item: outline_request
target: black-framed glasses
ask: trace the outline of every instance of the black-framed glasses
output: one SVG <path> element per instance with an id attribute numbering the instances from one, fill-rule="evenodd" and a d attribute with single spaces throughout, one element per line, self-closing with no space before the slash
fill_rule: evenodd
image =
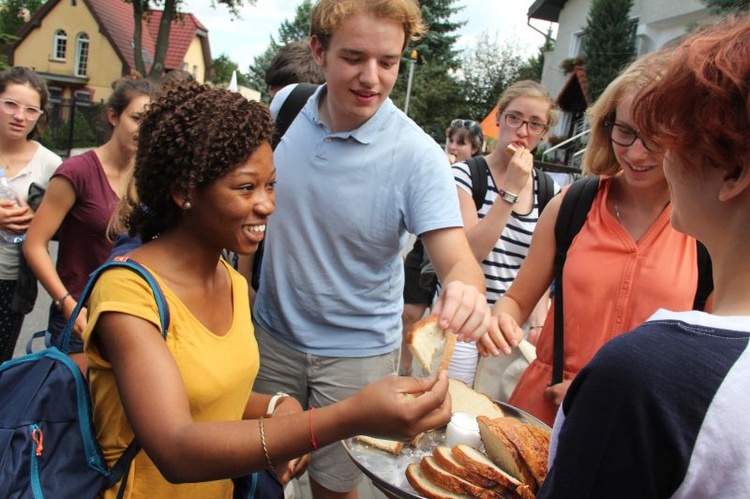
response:
<path id="1" fill-rule="evenodd" d="M 605 121 L 603 125 L 608 129 L 610 140 L 614 143 L 623 147 L 629 147 L 633 145 L 638 138 L 645 148 L 650 151 L 654 152 L 659 151 L 655 146 L 644 139 L 640 132 L 626 125 L 620 124 L 613 121 Z"/>
<path id="2" fill-rule="evenodd" d="M 480 126 L 477 122 L 473 120 L 463 119 L 455 119 L 451 121 L 450 128 L 465 128 L 469 130 L 474 136 L 483 137 L 483 133 Z"/>
<path id="3" fill-rule="evenodd" d="M 523 117 L 510 112 L 503 112 L 504 121 L 506 125 L 513 129 L 517 129 L 526 124 L 530 133 L 537 135 L 541 135 L 550 127 L 545 123 L 536 121 L 524 120 Z"/>
<path id="4" fill-rule="evenodd" d="M 34 106 L 24 105 L 14 99 L 4 98 L 0 100 L 0 108 L 5 114 L 14 115 L 20 111 L 18 110 L 23 110 L 25 119 L 29 121 L 35 121 L 45 112 L 39 108 Z"/>

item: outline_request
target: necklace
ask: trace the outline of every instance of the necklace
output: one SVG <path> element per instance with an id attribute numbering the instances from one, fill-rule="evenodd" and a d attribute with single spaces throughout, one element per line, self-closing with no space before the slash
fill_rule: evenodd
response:
<path id="1" fill-rule="evenodd" d="M 622 223 L 622 222 L 618 206 L 617 200 L 615 200 L 614 203 L 614 207 L 616 216 L 621 225 Z"/>

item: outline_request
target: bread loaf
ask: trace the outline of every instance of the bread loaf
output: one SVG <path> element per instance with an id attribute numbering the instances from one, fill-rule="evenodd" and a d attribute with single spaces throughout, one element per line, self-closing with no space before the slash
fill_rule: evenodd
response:
<path id="1" fill-rule="evenodd" d="M 455 493 L 445 489 L 435 484 L 426 477 L 422 471 L 420 463 L 412 463 L 408 465 L 405 473 L 407 480 L 418 493 L 429 499 L 463 499 L 469 498 L 473 497 L 464 493 Z"/>
<path id="2" fill-rule="evenodd" d="M 440 362 L 436 372 L 444 369 L 447 370 L 455 348 L 456 338 L 456 334 L 447 334 L 438 326 L 438 316 L 431 316 L 417 322 L 411 327 L 407 333 L 407 345 L 413 356 L 417 362 L 427 374 L 433 374 L 433 367 L 436 362 L 436 356 L 440 355 Z"/>
<path id="3" fill-rule="evenodd" d="M 452 407 L 452 412 L 464 412 L 478 416 L 483 415 L 492 419 L 503 417 L 503 413 L 499 406 L 488 397 L 472 389 L 462 382 L 454 379 L 449 379 L 449 392 L 451 397 Z"/>
<path id="4" fill-rule="evenodd" d="M 491 419 L 480 415 L 477 419 L 479 425 L 481 440 L 491 460 L 530 488 L 535 493 L 538 488 L 539 483 L 531 469 L 532 465 L 537 467 L 536 474 L 540 473 L 538 459 L 531 454 L 537 450 L 537 441 L 528 431 L 524 431 L 522 423 L 512 418 L 501 418 Z M 544 472 L 546 476 L 546 463 Z M 527 462 L 527 456 L 531 461 Z"/>

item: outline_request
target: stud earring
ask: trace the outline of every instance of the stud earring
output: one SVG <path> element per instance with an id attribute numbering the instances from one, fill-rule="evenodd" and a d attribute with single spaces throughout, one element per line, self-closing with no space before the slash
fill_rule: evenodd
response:
<path id="1" fill-rule="evenodd" d="M 192 203 L 188 200 L 187 200 L 183 203 L 182 208 L 185 210 L 191 210 L 192 208 Z"/>

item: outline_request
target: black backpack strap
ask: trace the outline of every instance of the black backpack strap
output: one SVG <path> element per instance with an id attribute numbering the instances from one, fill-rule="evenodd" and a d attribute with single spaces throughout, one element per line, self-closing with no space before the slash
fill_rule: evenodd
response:
<path id="1" fill-rule="evenodd" d="M 545 172 L 538 168 L 534 168 L 537 180 L 537 191 L 538 213 L 541 214 L 550 200 L 555 196 L 554 185 L 552 178 Z"/>
<path id="2" fill-rule="evenodd" d="M 299 83 L 289 94 L 282 105 L 276 118 L 275 125 L 276 130 L 272 139 L 272 149 L 275 149 L 279 142 L 308 100 L 319 86 L 318 84 L 304 83 Z"/>
<path id="3" fill-rule="evenodd" d="M 483 156 L 478 156 L 467 159 L 465 162 L 469 168 L 469 172 L 472 182 L 472 197 L 474 201 L 477 212 L 480 210 L 484 203 L 488 186 L 487 177 L 489 173 L 489 167 Z"/>
<path id="4" fill-rule="evenodd" d="M 573 240 L 583 226 L 590 210 L 597 192 L 600 178 L 595 176 L 582 178 L 574 182 L 569 188 L 562 200 L 555 227 L 556 249 L 554 264 L 555 273 L 554 306 L 554 322 L 553 363 L 551 385 L 557 384 L 563 381 L 564 353 L 563 306 L 563 268 L 565 263 L 567 252 Z"/>
<path id="5" fill-rule="evenodd" d="M 709 253 L 703 244 L 696 240 L 697 249 L 698 283 L 693 305 L 693 310 L 705 310 L 706 302 L 713 291 L 712 262 Z"/>

